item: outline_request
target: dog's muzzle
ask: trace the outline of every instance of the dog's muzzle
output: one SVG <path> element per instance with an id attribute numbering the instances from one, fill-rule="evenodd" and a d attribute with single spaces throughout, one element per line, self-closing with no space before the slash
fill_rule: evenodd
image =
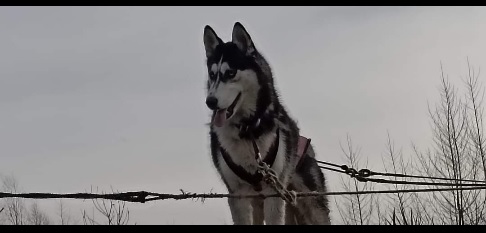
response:
<path id="1" fill-rule="evenodd" d="M 223 126 L 223 124 L 235 114 L 234 109 L 238 102 L 241 96 L 241 91 L 236 97 L 232 103 L 231 105 L 226 108 L 220 110 L 217 106 L 217 98 L 216 101 L 216 107 L 213 106 L 214 102 L 214 100 L 208 99 L 212 97 L 207 97 L 206 103 L 210 109 L 214 111 L 212 122 L 215 126 L 219 127 Z M 213 107 L 215 108 L 210 108 Z"/>
<path id="2" fill-rule="evenodd" d="M 210 96 L 206 98 L 206 105 L 207 105 L 209 109 L 213 110 L 213 111 L 217 109 L 218 107 L 217 108 L 218 103 L 218 99 L 212 96 Z"/>

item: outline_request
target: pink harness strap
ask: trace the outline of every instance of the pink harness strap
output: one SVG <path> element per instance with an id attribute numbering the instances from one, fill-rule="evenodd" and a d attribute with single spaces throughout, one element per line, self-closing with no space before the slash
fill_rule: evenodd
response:
<path id="1" fill-rule="evenodd" d="M 305 155 L 310 144 L 311 139 L 303 136 L 299 136 L 298 143 L 297 153 L 298 159 L 299 161 L 297 166 L 299 166 Z"/>

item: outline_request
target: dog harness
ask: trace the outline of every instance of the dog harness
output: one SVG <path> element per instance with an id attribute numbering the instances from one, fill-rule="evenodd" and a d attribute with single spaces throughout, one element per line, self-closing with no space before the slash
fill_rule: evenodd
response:
<path id="1" fill-rule="evenodd" d="M 252 185 L 256 191 L 262 191 L 261 183 L 263 176 L 257 172 L 252 174 L 246 170 L 241 166 L 234 163 L 234 162 L 229 155 L 224 149 L 225 148 L 220 147 L 222 156 L 226 163 L 233 172 L 239 177 L 248 183 Z M 268 154 L 264 157 L 263 161 L 271 167 L 275 160 L 278 151 L 279 141 L 279 130 L 277 130 L 276 139 L 269 149 Z"/>
<path id="2" fill-rule="evenodd" d="M 264 176 L 258 172 L 254 173 L 253 174 L 247 171 L 241 166 L 237 164 L 232 160 L 230 156 L 224 148 L 220 147 L 221 154 L 224 160 L 230 169 L 239 177 L 245 181 L 253 186 L 256 191 L 262 191 L 261 182 Z M 263 160 L 269 167 L 272 167 L 278 152 L 280 131 L 277 127 L 276 137 L 274 143 L 270 147 L 266 155 Z M 305 155 L 310 144 L 311 139 L 299 135 L 297 153 L 298 159 L 297 168 L 299 167 Z M 256 146 L 256 144 L 253 145 Z"/>
<path id="3" fill-rule="evenodd" d="M 298 159 L 298 163 L 296 167 L 299 168 L 302 162 L 305 155 L 307 155 L 307 151 L 309 146 L 310 146 L 311 139 L 303 136 L 299 136 L 297 153 Z"/>

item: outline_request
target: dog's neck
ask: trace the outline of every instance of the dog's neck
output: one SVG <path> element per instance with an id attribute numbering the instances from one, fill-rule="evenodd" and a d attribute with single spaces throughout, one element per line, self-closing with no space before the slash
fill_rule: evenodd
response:
<path id="1" fill-rule="evenodd" d="M 277 116 L 275 112 L 270 110 L 260 114 L 251 115 L 245 118 L 241 118 L 238 123 L 232 123 L 232 126 L 237 128 L 239 132 L 239 137 L 242 139 L 254 139 L 258 138 L 262 135 L 271 132 L 275 128 Z"/>

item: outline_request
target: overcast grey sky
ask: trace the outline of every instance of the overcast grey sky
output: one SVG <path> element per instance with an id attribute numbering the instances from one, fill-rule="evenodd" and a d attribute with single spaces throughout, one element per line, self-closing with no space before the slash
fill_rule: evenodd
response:
<path id="1" fill-rule="evenodd" d="M 486 65 L 486 7 L 179 7 L 0 7 L 0 175 L 15 175 L 24 191 L 39 192 L 82 192 L 94 187 L 109 192 L 110 187 L 122 191 L 144 190 L 167 193 L 178 193 L 180 188 L 192 192 L 226 192 L 211 162 L 208 147 L 209 140 L 205 124 L 209 118 L 209 112 L 204 103 L 205 61 L 202 35 L 205 24 L 210 24 L 224 41 L 229 40 L 233 24 L 239 20 L 251 34 L 256 46 L 267 59 L 274 70 L 276 85 L 291 115 L 297 119 L 303 134 L 313 140 L 319 159 L 339 163 L 343 162 L 339 143 L 345 141 L 347 133 L 361 149 L 361 154 L 368 159 L 370 168 L 380 169 L 388 130 L 397 145 L 407 152 L 412 142 L 424 147 L 431 141 L 427 104 L 437 101 L 441 60 L 445 71 L 456 84 L 467 71 L 466 56 L 477 67 Z M 129 205 L 133 220 L 140 224 L 232 224 L 226 199 L 209 199 L 204 204 L 193 201 L 163 201 Z M 89 202 L 66 200 L 65 204 L 76 218 L 82 208 L 90 208 Z M 339 176 L 326 171 L 331 191 L 340 191 Z M 55 218 L 56 200 L 43 200 L 38 203 Z"/>

